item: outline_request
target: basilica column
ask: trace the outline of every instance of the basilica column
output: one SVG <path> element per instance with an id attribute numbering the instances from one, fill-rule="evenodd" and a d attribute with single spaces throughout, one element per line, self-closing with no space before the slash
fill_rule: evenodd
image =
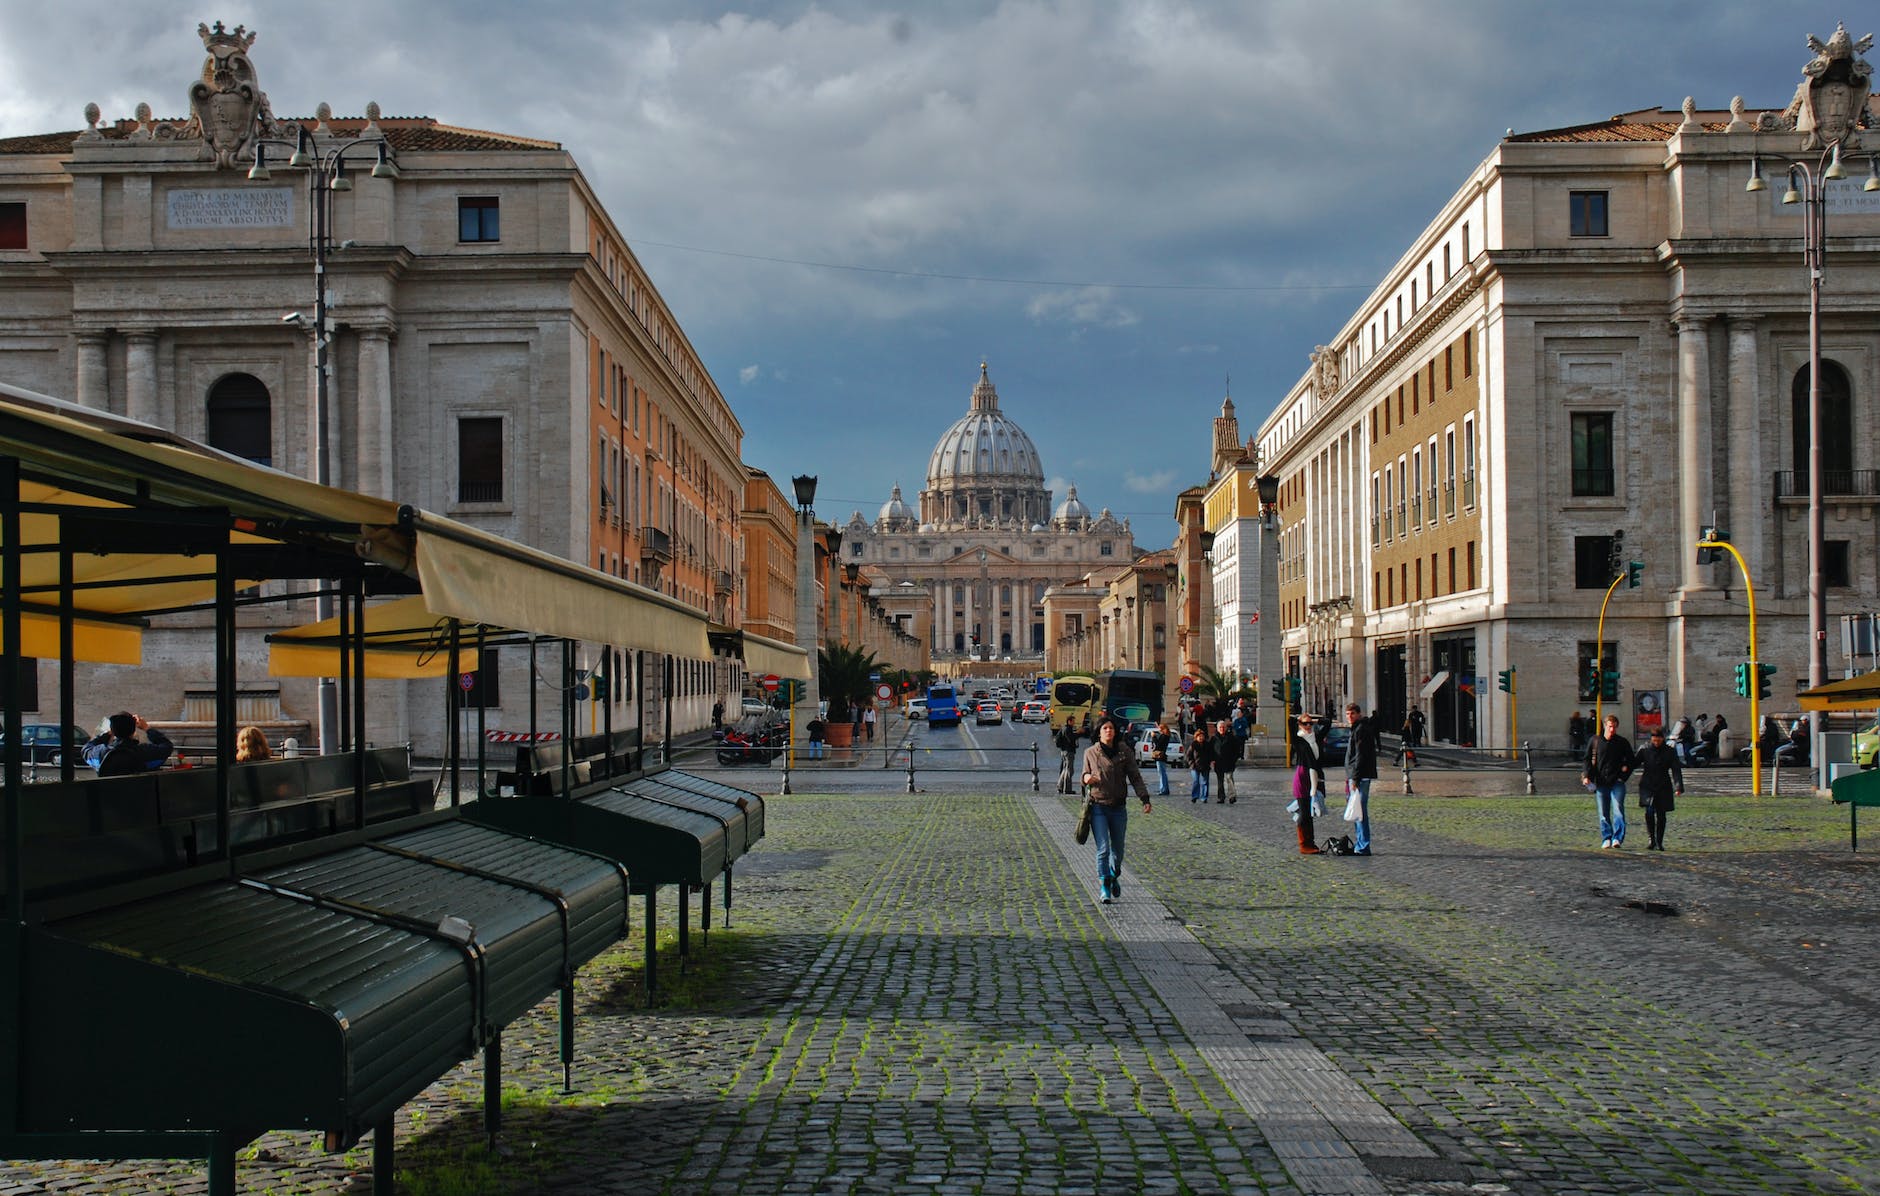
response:
<path id="1" fill-rule="evenodd" d="M 1688 315 L 1678 320 L 1678 378 L 1679 520 L 1673 540 L 1682 544 L 1687 536 L 1693 534 L 1709 519 L 1711 487 L 1710 450 L 1711 442 L 1709 344 L 1707 319 Z M 1683 590 L 1709 589 L 1708 571 L 1697 565 L 1694 552 L 1679 552 Z"/>
<path id="2" fill-rule="evenodd" d="M 102 331 L 77 333 L 76 402 L 83 406 L 102 411 L 108 408 L 108 364 L 107 351 L 110 333 Z"/>
<path id="3" fill-rule="evenodd" d="M 155 330 L 144 329 L 127 333 L 126 386 L 126 414 L 131 419 L 154 423 L 158 421 L 157 396 L 157 334 Z"/>
<path id="4" fill-rule="evenodd" d="M 951 595 L 943 590 L 939 579 L 930 577 L 924 583 L 929 587 L 932 607 L 930 630 L 930 652 L 938 653 L 945 625 L 943 602 Z"/>
<path id="5" fill-rule="evenodd" d="M 357 387 L 358 404 L 357 413 L 358 440 L 356 447 L 355 484 L 361 492 L 381 498 L 390 498 L 393 492 L 392 445 L 394 431 L 392 421 L 392 383 L 388 328 L 365 327 L 358 330 Z"/>
<path id="6" fill-rule="evenodd" d="M 994 657 L 1001 655 L 1001 610 L 1002 606 L 1001 593 L 1003 586 L 999 579 L 989 579 L 989 634 L 987 638 L 988 655 Z"/>
<path id="7" fill-rule="evenodd" d="M 1760 510 L 1760 500 L 1767 490 L 1771 462 L 1765 459 L 1762 434 L 1763 418 L 1757 399 L 1761 368 L 1758 358 L 1759 330 L 1757 316 L 1732 316 L 1728 325 L 1727 441 L 1731 450 L 1724 455 L 1725 474 L 1717 486 L 1728 508 L 1722 512 L 1724 527 L 1731 532 L 1754 576 L 1774 576 L 1759 571 L 1768 565 L 1763 553 L 1765 521 Z"/>

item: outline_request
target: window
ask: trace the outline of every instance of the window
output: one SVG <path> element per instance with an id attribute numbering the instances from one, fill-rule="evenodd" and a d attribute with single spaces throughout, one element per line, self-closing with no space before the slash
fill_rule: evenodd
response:
<path id="1" fill-rule="evenodd" d="M 1570 235 L 1574 237 L 1608 237 L 1608 193 L 1604 191 L 1572 191 L 1570 195 Z"/>
<path id="2" fill-rule="evenodd" d="M 1477 583 L 1476 576 L 1476 546 L 1474 541 L 1469 541 L 1466 547 L 1467 586 L 1470 590 L 1475 588 Z"/>
<path id="3" fill-rule="evenodd" d="M 474 679 L 470 689 L 465 692 L 463 703 L 466 708 L 491 708 L 500 706 L 500 671 L 498 665 L 498 653 L 496 649 L 485 647 L 479 654 L 477 670 L 471 674 Z"/>
<path id="4" fill-rule="evenodd" d="M 1444 493 L 1444 513 L 1447 518 L 1453 519 L 1456 513 L 1456 475 L 1455 434 L 1454 427 L 1445 429 L 1444 440 L 1444 458 L 1445 470 Z"/>
<path id="5" fill-rule="evenodd" d="M 1603 590 L 1613 581 L 1612 560 L 1613 541 L 1610 535 L 1576 536 L 1574 540 L 1575 558 L 1575 588 Z"/>
<path id="6" fill-rule="evenodd" d="M 1850 564 L 1850 540 L 1825 540 L 1822 545 L 1823 551 L 1822 561 L 1823 579 L 1825 585 L 1832 588 L 1847 588 L 1852 586 Z"/>
<path id="7" fill-rule="evenodd" d="M 1465 509 L 1472 509 L 1476 504 L 1476 449 L 1474 424 L 1472 419 L 1466 419 L 1463 428 L 1463 502 Z"/>
<path id="8" fill-rule="evenodd" d="M 1101 541 L 1099 547 L 1099 554 L 1106 557 L 1113 555 L 1113 543 L 1110 541 Z"/>
<path id="9" fill-rule="evenodd" d="M 26 204 L 22 202 L 0 203 L 0 250 L 22 250 L 28 248 L 26 212 Z"/>
<path id="10" fill-rule="evenodd" d="M 210 389 L 206 403 L 207 441 L 213 447 L 267 466 L 272 466 L 270 396 L 265 385 L 250 374 L 234 373 L 219 379 Z"/>
<path id="11" fill-rule="evenodd" d="M 1472 329 L 1465 329 L 1462 338 L 1463 362 L 1463 377 L 1468 378 L 1473 376 L 1474 370 Z"/>
<path id="12" fill-rule="evenodd" d="M 500 240 L 500 216 L 499 201 L 497 197 L 459 197 L 459 242 L 496 242 Z"/>
<path id="13" fill-rule="evenodd" d="M 1572 494 L 1576 496 L 1611 496 L 1615 493 L 1612 436 L 1613 412 L 1578 412 L 1571 415 Z"/>
<path id="14" fill-rule="evenodd" d="M 1451 256 L 1451 246 L 1446 243 L 1443 247 L 1443 276 L 1445 283 L 1449 280 L 1453 272 Z"/>
<path id="15" fill-rule="evenodd" d="M 503 501 L 503 420 L 499 417 L 464 417 L 458 421 L 458 503 L 494 503 Z"/>
<path id="16" fill-rule="evenodd" d="M 1826 494 L 1853 494 L 1853 433 L 1851 387 L 1848 375 L 1838 363 L 1823 359 L 1820 393 L 1820 413 L 1823 489 Z M 1810 384 L 1809 367 L 1805 365 L 1796 372 L 1792 384 L 1792 457 L 1796 483 L 1790 494 L 1807 495 L 1809 482 L 1809 445 L 1808 404 Z"/>
<path id="17" fill-rule="evenodd" d="M 1465 223 L 1460 230 L 1460 238 L 1461 244 L 1460 255 L 1464 264 L 1468 263 L 1472 258 L 1469 226 Z"/>

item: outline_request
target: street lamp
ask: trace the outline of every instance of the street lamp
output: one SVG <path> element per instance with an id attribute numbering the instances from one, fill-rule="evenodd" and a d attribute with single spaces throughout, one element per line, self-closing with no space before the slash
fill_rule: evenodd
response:
<path id="1" fill-rule="evenodd" d="M 807 710 L 807 717 L 814 717 L 820 706 L 817 614 L 813 506 L 818 480 L 815 475 L 798 475 L 791 480 L 798 509 L 796 547 L 797 558 L 796 643 L 806 652 L 809 676 L 800 692 L 800 700 L 791 706 L 791 764 L 795 745 L 796 712 L 799 706 Z M 785 793 L 789 792 L 786 768 Z"/>
<path id="2" fill-rule="evenodd" d="M 356 138 L 321 151 L 304 126 L 297 126 L 294 142 L 264 137 L 255 141 L 253 162 L 246 178 L 262 183 L 271 179 L 265 148 L 271 144 L 293 150 L 285 165 L 308 175 L 308 240 L 314 263 L 315 297 L 311 332 L 314 362 L 314 439 L 311 454 L 315 482 L 323 486 L 331 485 L 329 348 L 331 339 L 330 296 L 326 275 L 327 257 L 332 245 L 335 194 L 352 190 L 352 183 L 346 174 L 346 154 L 359 147 L 375 146 L 377 159 L 369 170 L 372 178 L 395 179 L 399 177 L 384 136 Z M 327 675 L 319 680 L 319 750 L 323 755 L 338 751 L 339 714 L 337 680 Z M 322 581 L 316 600 L 316 616 L 323 621 L 333 616 L 332 584 Z"/>
<path id="3" fill-rule="evenodd" d="M 1803 255 L 1809 283 L 1809 327 L 1808 462 L 1809 688 L 1819 687 L 1827 681 L 1826 602 L 1823 569 L 1824 547 L 1822 445 L 1820 415 L 1821 359 L 1821 290 L 1825 269 L 1826 183 L 1848 177 L 1843 162 L 1843 145 L 1849 133 L 1830 141 L 1813 163 L 1805 159 L 1785 161 L 1788 184 L 1780 203 L 1802 205 Z M 1753 193 L 1767 191 L 1761 168 L 1761 155 L 1754 155 L 1746 191 Z M 1868 192 L 1880 191 L 1880 156 L 1869 154 L 1869 176 L 1862 190 Z"/>

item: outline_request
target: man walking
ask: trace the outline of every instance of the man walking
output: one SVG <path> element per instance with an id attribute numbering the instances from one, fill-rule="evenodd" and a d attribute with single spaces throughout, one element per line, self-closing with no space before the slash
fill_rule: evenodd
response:
<path id="1" fill-rule="evenodd" d="M 1588 750 L 1582 780 L 1596 791 L 1603 849 L 1622 848 L 1626 830 L 1624 807 L 1627 780 L 1635 766 L 1635 754 L 1630 742 L 1618 734 L 1618 716 L 1606 715 L 1602 735 L 1594 739 Z"/>
<path id="2" fill-rule="evenodd" d="M 1345 760 L 1348 794 L 1355 795 L 1358 807 L 1353 840 L 1354 854 L 1366 856 L 1371 854 L 1371 831 L 1368 814 L 1368 801 L 1371 784 L 1377 775 L 1377 748 L 1375 724 L 1372 719 L 1365 717 L 1356 702 L 1346 706 L 1347 721 L 1350 731 Z"/>

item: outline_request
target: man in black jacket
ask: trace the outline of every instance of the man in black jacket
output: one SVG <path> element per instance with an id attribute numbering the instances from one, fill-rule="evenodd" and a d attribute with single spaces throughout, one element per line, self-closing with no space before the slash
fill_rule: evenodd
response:
<path id="1" fill-rule="evenodd" d="M 1624 808 L 1626 783 L 1635 766 L 1635 755 L 1631 743 L 1618 733 L 1618 717 L 1608 714 L 1604 720 L 1602 733 L 1588 748 L 1582 781 L 1593 788 L 1597 794 L 1603 850 L 1622 847 L 1626 831 Z"/>
<path id="2" fill-rule="evenodd" d="M 134 775 L 160 767 L 173 751 L 173 744 L 161 730 L 150 726 L 144 718 L 127 712 L 117 712 L 108 717 L 107 728 L 88 742 L 83 749 L 83 759 L 102 777 Z M 147 743 L 136 738 L 140 731 L 148 737 Z"/>
<path id="3" fill-rule="evenodd" d="M 1371 855 L 1371 833 L 1368 812 L 1368 801 L 1371 784 L 1377 775 L 1377 732 L 1374 720 L 1363 716 L 1361 708 L 1354 702 L 1346 707 L 1346 716 L 1350 731 L 1345 758 L 1348 793 L 1357 795 L 1359 817 L 1354 821 L 1353 854 Z"/>
<path id="4" fill-rule="evenodd" d="M 1216 725 L 1214 737 L 1210 740 L 1212 752 L 1212 764 L 1215 780 L 1215 804 L 1236 804 L 1237 796 L 1233 790 L 1232 776 L 1243 755 L 1244 750 L 1242 740 L 1234 734 L 1228 721 L 1220 720 Z"/>

